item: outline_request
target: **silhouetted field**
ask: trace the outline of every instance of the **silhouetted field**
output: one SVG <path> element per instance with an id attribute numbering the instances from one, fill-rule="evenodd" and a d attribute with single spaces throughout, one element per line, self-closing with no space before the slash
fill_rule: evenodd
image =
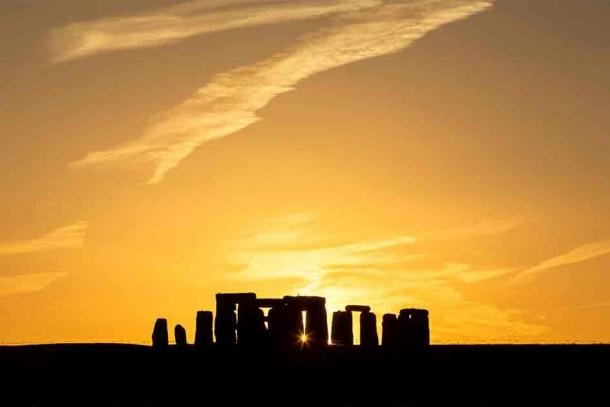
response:
<path id="1" fill-rule="evenodd" d="M 0 366 L 2 378 L 0 405 L 299 405 L 610 405 L 610 345 L 543 345 L 431 346 L 428 350 L 417 353 L 389 353 L 381 349 L 365 350 L 355 347 L 332 347 L 317 353 L 304 351 L 276 354 L 238 349 L 181 350 L 174 347 L 161 351 L 145 346 L 109 344 L 72 344 L 5 347 L 0 347 Z"/>

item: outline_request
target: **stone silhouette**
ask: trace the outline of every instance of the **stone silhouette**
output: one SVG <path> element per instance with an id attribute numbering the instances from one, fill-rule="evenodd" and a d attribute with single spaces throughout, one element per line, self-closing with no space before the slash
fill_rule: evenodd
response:
<path id="1" fill-rule="evenodd" d="M 258 346 L 263 345 L 266 339 L 266 330 L 263 311 L 259 308 L 258 308 L 255 300 L 248 300 L 241 303 L 238 310 L 237 337 L 238 344 L 245 346 Z"/>
<path id="2" fill-rule="evenodd" d="M 169 344 L 168 333 L 168 329 L 167 320 L 163 318 L 158 318 L 155 322 L 152 335 L 152 342 L 153 348 L 160 349 L 167 348 Z"/>
<path id="3" fill-rule="evenodd" d="M 281 332 L 283 324 L 278 321 L 279 314 L 278 310 L 281 310 L 285 304 L 284 300 L 280 298 L 256 298 L 256 305 L 260 311 L 263 319 L 263 324 L 261 327 L 263 339 L 262 342 L 263 346 L 272 348 L 276 350 L 281 341 Z M 265 317 L 263 309 L 268 309 L 267 314 Z"/>
<path id="4" fill-rule="evenodd" d="M 382 346 L 386 349 L 392 349 L 396 348 L 397 344 L 398 334 L 398 323 L 396 315 L 387 313 L 383 315 L 382 322 Z"/>
<path id="5" fill-rule="evenodd" d="M 286 351 L 295 347 L 304 331 L 304 325 L 301 311 L 294 303 L 285 301 L 283 298 L 279 303 L 275 304 L 269 311 L 268 322 L 268 326 L 270 337 L 270 341 L 272 348 L 281 351 Z"/>
<path id="6" fill-rule="evenodd" d="M 217 304 L 216 317 L 214 326 L 214 330 L 216 338 L 216 343 L 220 345 L 232 345 L 236 343 L 236 327 L 237 321 L 235 311 L 236 307 L 234 303 L 230 303 L 217 300 Z"/>
<path id="7" fill-rule="evenodd" d="M 429 346 L 430 342 L 429 324 L 428 311 L 423 309 L 408 308 L 401 310 L 398 318 L 397 329 L 398 340 L 401 346 L 410 349 L 421 349 Z"/>
<path id="8" fill-rule="evenodd" d="M 216 342 L 220 345 L 233 345 L 237 343 L 237 317 L 235 311 L 237 306 L 241 303 L 247 303 L 256 299 L 256 294 L 252 293 L 230 293 L 226 294 L 216 294 L 217 310 L 215 324 L 215 328 Z"/>
<path id="9" fill-rule="evenodd" d="M 377 331 L 377 322 L 375 314 L 369 311 L 360 313 L 360 342 L 361 346 L 370 348 L 372 347 L 376 347 L 379 345 L 379 341 Z"/>
<path id="10" fill-rule="evenodd" d="M 371 309 L 370 306 L 362 305 L 347 305 L 344 309 L 348 312 L 357 312 L 366 313 L 370 312 Z"/>
<path id="11" fill-rule="evenodd" d="M 198 311 L 196 317 L 195 347 L 198 349 L 205 349 L 211 347 L 213 343 L 213 313 L 210 311 Z"/>
<path id="12" fill-rule="evenodd" d="M 379 342 L 377 331 L 376 320 L 375 314 L 370 312 L 370 307 L 365 305 L 349 305 L 345 307 L 345 311 L 338 311 L 333 314 L 331 340 L 334 345 L 346 345 L 350 346 L 354 344 L 353 333 L 353 312 L 360 312 L 360 316 L 359 320 L 360 326 L 360 345 L 369 348 L 378 346 Z"/>
<path id="13" fill-rule="evenodd" d="M 314 296 L 285 296 L 281 298 L 257 298 L 255 293 L 216 293 L 216 317 L 209 311 L 198 311 L 196 319 L 195 349 L 213 349 L 217 347 L 237 347 L 247 350 L 269 350 L 281 353 L 305 349 L 315 350 L 327 347 L 329 343 L 325 298 Z M 382 347 L 388 350 L 417 350 L 429 346 L 430 340 L 428 311 L 423 309 L 407 308 L 401 310 L 398 317 L 394 314 L 384 314 L 382 321 Z M 354 345 L 353 324 L 353 312 L 359 312 L 360 344 L 361 348 L 374 348 L 379 346 L 376 316 L 368 305 L 347 305 L 344 311 L 333 312 L 332 319 L 331 341 L 333 345 L 350 347 Z M 155 323 L 152 337 L 153 347 L 164 348 L 168 346 L 167 320 L 160 318 Z M 186 330 L 179 323 L 174 331 L 176 345 L 179 349 L 188 347 Z M 268 310 L 266 316 L 264 309 Z"/>
<path id="14" fill-rule="evenodd" d="M 187 336 L 185 328 L 182 325 L 178 324 L 175 326 L 174 333 L 176 346 L 179 348 L 186 348 L 187 346 Z"/>
<path id="15" fill-rule="evenodd" d="M 337 311 L 333 313 L 331 332 L 331 340 L 332 344 L 336 345 L 349 346 L 353 345 L 354 340 L 353 335 L 352 326 L 353 328 L 352 319 L 352 313 L 347 311 Z"/>
<path id="16" fill-rule="evenodd" d="M 306 338 L 306 343 L 309 348 L 317 348 L 328 345 L 328 334 L 327 317 L 325 305 L 325 298 L 313 296 L 285 296 L 284 299 L 290 309 L 291 316 L 295 313 L 301 314 L 304 310 L 306 314 L 305 328 L 296 333 L 297 340 L 304 334 Z M 299 319 L 295 315 L 293 318 Z"/>

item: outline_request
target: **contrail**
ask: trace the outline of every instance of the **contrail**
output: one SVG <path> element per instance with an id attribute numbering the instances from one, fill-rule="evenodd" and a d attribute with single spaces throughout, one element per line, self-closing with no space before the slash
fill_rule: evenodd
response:
<path id="1" fill-rule="evenodd" d="M 146 129 L 141 137 L 112 149 L 90 153 L 84 158 L 71 165 L 77 167 L 127 160 L 149 161 L 155 164 L 154 175 L 148 180 L 149 185 L 160 182 L 165 175 L 198 147 L 209 141 L 227 136 L 245 128 L 261 119 L 255 114 L 277 96 L 293 89 L 301 81 L 315 74 L 362 60 L 398 52 L 410 46 L 414 41 L 441 26 L 468 17 L 485 10 L 492 5 L 492 0 L 415 0 L 386 2 L 381 7 L 363 8 L 338 16 L 331 26 L 303 36 L 295 46 L 261 62 L 217 75 L 187 100 L 169 111 Z"/>

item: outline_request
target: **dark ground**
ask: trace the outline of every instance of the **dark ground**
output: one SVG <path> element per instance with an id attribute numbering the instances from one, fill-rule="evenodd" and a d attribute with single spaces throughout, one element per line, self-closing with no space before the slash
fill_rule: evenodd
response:
<path id="1" fill-rule="evenodd" d="M 0 347 L 0 405 L 283 405 L 350 405 L 475 405 L 484 406 L 507 405 L 610 405 L 610 345 L 432 346 L 425 352 L 416 354 L 364 351 L 359 348 L 330 348 L 322 353 L 302 352 L 270 355 L 264 352 L 247 352 L 240 349 L 199 352 L 192 349 L 181 350 L 171 347 L 165 351 L 155 351 L 147 346 L 102 344 Z"/>

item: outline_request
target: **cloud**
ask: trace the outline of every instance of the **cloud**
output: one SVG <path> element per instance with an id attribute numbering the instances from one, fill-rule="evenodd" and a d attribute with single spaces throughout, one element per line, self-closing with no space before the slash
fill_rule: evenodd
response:
<path id="1" fill-rule="evenodd" d="M 233 275 L 234 278 L 263 280 L 270 279 L 299 277 L 306 280 L 316 280 L 329 271 L 340 269 L 376 267 L 406 262 L 418 256 L 414 255 L 391 253 L 390 249 L 394 249 L 415 242 L 414 238 L 407 236 L 396 236 L 391 238 L 356 242 L 342 245 L 311 248 L 277 249 L 263 246 L 254 247 L 249 240 L 244 246 L 236 247 L 233 257 L 237 263 L 246 264 L 244 268 Z M 283 236 L 288 236 L 284 232 L 278 232 Z M 299 241 L 297 239 L 293 244 L 298 245 Z"/>
<path id="2" fill-rule="evenodd" d="M 447 276 L 461 281 L 467 283 L 477 283 L 488 280 L 508 275 L 513 273 L 517 270 L 513 268 L 481 269 L 476 269 L 468 264 L 459 264 L 448 263 L 454 267 Z"/>
<path id="3" fill-rule="evenodd" d="M 494 235 L 506 232 L 515 228 L 521 224 L 522 220 L 516 216 L 512 218 L 502 219 L 484 222 L 471 226 L 460 228 L 442 230 L 425 233 L 419 237 L 423 240 L 449 240 L 464 239 Z"/>
<path id="4" fill-rule="evenodd" d="M 51 32 L 50 44 L 53 62 L 61 62 L 107 52 L 157 46 L 175 42 L 195 36 L 215 32 L 260 25 L 315 18 L 367 8 L 377 7 L 383 4 L 383 0 L 327 0 L 323 1 L 307 0 L 197 0 L 147 13 L 133 16 L 111 17 L 98 20 L 72 23 L 56 29 Z"/>
<path id="5" fill-rule="evenodd" d="M 467 272 L 460 275 L 459 278 L 463 281 L 469 283 L 475 283 L 499 277 L 514 273 L 515 269 L 513 268 L 498 268 L 500 269 L 482 270 L 470 270 Z"/>
<path id="6" fill-rule="evenodd" d="M 292 293 L 304 295 L 320 295 L 326 297 L 329 311 L 340 309 L 347 304 L 364 302 L 372 306 L 377 315 L 407 307 L 424 307 L 430 309 L 434 340 L 438 342 L 474 342 L 505 342 L 522 341 L 543 334 L 548 328 L 536 322 L 528 321 L 528 313 L 517 309 L 503 309 L 492 304 L 485 304 L 469 300 L 461 293 L 459 283 L 480 284 L 513 272 L 509 268 L 481 269 L 467 263 L 442 262 L 437 266 L 423 266 L 422 259 L 434 257 L 434 253 L 421 254 L 416 252 L 417 237 L 400 234 L 388 237 L 337 244 L 324 239 L 314 228 L 315 218 L 300 222 L 276 220 L 262 223 L 261 230 L 234 242 L 229 257 L 241 265 L 227 279 L 246 281 L 252 284 L 269 284 L 273 279 L 282 280 Z M 257 247 L 251 236 L 267 236 Z M 319 242 L 313 247 L 300 244 L 301 239 Z M 281 240 L 281 247 L 266 244 Z M 294 234 L 295 225 L 299 232 Z"/>
<path id="7" fill-rule="evenodd" d="M 0 256 L 5 255 L 10 255 L 37 252 L 66 248 L 78 248 L 83 246 L 88 226 L 88 222 L 82 221 L 56 229 L 47 234 L 37 238 L 26 240 L 19 240 L 0 243 Z"/>
<path id="8" fill-rule="evenodd" d="M 570 307 L 571 309 L 582 310 L 586 310 L 598 308 L 610 307 L 610 301 L 606 301 L 608 302 L 602 302 L 589 304 L 581 305 Z"/>
<path id="9" fill-rule="evenodd" d="M 318 280 L 322 275 L 337 269 L 362 268 L 408 262 L 418 256 L 412 254 L 395 252 L 417 241 L 412 235 L 398 235 L 387 238 L 344 243 L 337 243 L 324 238 L 316 232 L 314 227 L 315 219 L 311 214 L 294 214 L 261 222 L 258 226 L 258 230 L 251 230 L 249 234 L 241 236 L 232 243 L 230 256 L 236 263 L 246 265 L 230 277 L 235 278 L 261 280 L 283 278 L 299 278 L 303 280 Z"/>
<path id="10" fill-rule="evenodd" d="M 257 230 L 249 231 L 245 232 L 239 239 L 239 246 L 243 248 L 262 249 L 268 250 L 273 248 L 277 250 L 286 249 L 294 249 L 295 242 L 298 242 L 299 247 L 311 247 L 321 242 L 311 230 L 312 215 L 308 213 L 295 213 L 265 221 Z"/>
<path id="11" fill-rule="evenodd" d="M 71 164 L 74 168 L 124 161 L 150 162 L 155 166 L 154 173 L 147 183 L 152 184 L 160 182 L 165 175 L 202 144 L 237 132 L 260 120 L 256 113 L 276 97 L 292 90 L 300 82 L 318 73 L 367 59 L 398 52 L 408 47 L 416 40 L 443 25 L 478 13 L 491 6 L 492 0 L 414 0 L 410 1 L 385 1 L 379 7 L 360 7 L 336 17 L 333 24 L 301 38 L 297 45 L 264 61 L 217 75 L 210 82 L 181 104 L 167 112 L 149 126 L 141 137 L 111 149 L 89 153 L 82 159 Z"/>
<path id="12" fill-rule="evenodd" d="M 566 253 L 546 260 L 534 266 L 523 271 L 515 276 L 514 281 L 517 282 L 522 282 L 526 281 L 534 276 L 552 269 L 567 265 L 583 262 L 595 258 L 603 256 L 610 253 L 610 240 L 590 243 L 580 246 Z"/>
<path id="13" fill-rule="evenodd" d="M 56 280 L 66 276 L 66 272 L 57 271 L 55 272 L 34 273 L 9 276 L 0 276 L 0 296 L 9 295 L 20 294 L 40 291 Z"/>

